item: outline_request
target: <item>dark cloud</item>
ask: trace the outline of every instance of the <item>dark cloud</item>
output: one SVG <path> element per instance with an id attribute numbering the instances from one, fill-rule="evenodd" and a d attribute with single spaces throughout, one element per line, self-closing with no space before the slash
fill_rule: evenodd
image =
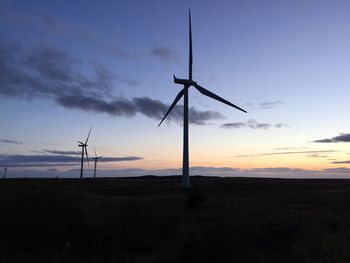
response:
<path id="1" fill-rule="evenodd" d="M 2 164 L 0 160 L 0 166 L 11 168 L 32 168 L 51 167 L 68 167 L 77 166 L 80 164 L 78 163 L 10 163 Z"/>
<path id="2" fill-rule="evenodd" d="M 237 128 L 246 127 L 246 123 L 240 122 L 236 122 L 232 123 L 225 123 L 220 126 L 222 128 L 230 129 L 233 128 Z"/>
<path id="3" fill-rule="evenodd" d="M 21 141 L 12 140 L 6 139 L 0 139 L 0 143 L 15 144 L 23 144 L 23 142 Z"/>
<path id="4" fill-rule="evenodd" d="M 280 123 L 275 125 L 274 125 L 267 123 L 260 123 L 253 119 L 251 119 L 246 122 L 239 122 L 225 123 L 220 126 L 220 128 L 232 129 L 241 128 L 263 129 L 268 129 L 272 127 L 280 128 L 284 127 L 288 127 L 289 126 Z"/>
<path id="5" fill-rule="evenodd" d="M 340 134 L 340 135 L 330 138 L 322 139 L 313 141 L 313 142 L 320 143 L 331 143 L 346 142 L 350 142 L 350 134 Z"/>
<path id="6" fill-rule="evenodd" d="M 81 151 L 71 151 L 73 150 L 68 151 L 54 150 L 50 150 L 44 149 L 43 151 L 47 153 L 59 155 L 81 155 Z"/>
<path id="7" fill-rule="evenodd" d="M 176 58 L 177 56 L 175 51 L 170 49 L 166 47 L 154 47 L 151 51 L 151 55 L 154 57 L 164 61 L 167 61 Z"/>
<path id="8" fill-rule="evenodd" d="M 236 157 L 246 157 L 263 156 L 280 155 L 300 154 L 314 154 L 327 153 L 331 153 L 338 152 L 335 150 L 317 150 L 311 151 L 311 150 L 309 151 L 295 151 L 277 152 L 264 153 L 256 154 L 239 155 L 233 156 Z"/>
<path id="9" fill-rule="evenodd" d="M 36 167 L 67 166 L 74 165 L 79 163 L 81 159 L 80 157 L 73 156 L 65 154 L 63 155 L 55 155 L 57 154 L 49 155 L 8 155 L 0 154 L 0 166 L 13 167 Z M 104 157 L 99 160 L 101 162 L 112 162 L 131 161 L 135 161 L 143 159 L 142 157 L 132 156 L 125 157 Z"/>
<path id="10" fill-rule="evenodd" d="M 136 97 L 131 100 L 124 98 L 119 98 L 109 102 L 99 98 L 89 97 L 81 95 L 82 96 L 62 96 L 57 99 L 57 103 L 65 107 L 91 111 L 109 114 L 115 116 L 131 117 L 138 113 L 142 114 L 150 118 L 160 121 L 165 114 L 169 107 L 169 106 L 158 100 L 154 100 L 147 97 Z M 217 111 L 199 111 L 192 107 L 189 110 L 189 122 L 193 124 L 202 125 L 206 124 L 209 120 L 221 119 L 225 117 Z M 171 121 L 181 122 L 183 118 L 183 107 L 177 104 L 167 118 L 168 121 L 173 120 Z"/>
<path id="11" fill-rule="evenodd" d="M 29 98 L 45 98 L 53 100 L 60 105 L 64 107 L 109 114 L 115 116 L 131 117 L 138 113 L 157 120 L 161 120 L 169 106 L 160 101 L 145 97 L 137 97 L 129 99 L 120 97 L 114 99 L 112 95 L 114 81 L 126 83 L 129 85 L 137 85 L 138 81 L 125 77 L 117 76 L 111 73 L 102 66 L 95 63 L 91 63 L 87 65 L 80 60 L 69 55 L 54 47 L 49 45 L 45 45 L 30 49 L 26 49 L 18 46 L 0 45 L 0 95 L 10 97 Z M 194 108 L 189 108 L 189 121 L 194 124 L 202 125 L 211 120 L 224 118 L 224 116 L 218 112 L 214 111 L 199 111 Z M 183 110 L 181 106 L 176 106 L 167 120 L 182 121 Z M 86 65 L 91 73 L 85 75 L 80 72 L 86 72 Z"/>
<path id="12" fill-rule="evenodd" d="M 10 47 L 4 45 L 0 45 L 0 94 L 4 96 L 9 96 L 27 98 L 35 98 L 39 97 L 52 98 L 56 98 L 62 96 L 84 94 L 88 96 L 99 97 L 110 95 L 112 90 L 113 75 L 107 71 L 104 67 L 95 63 L 85 64 L 81 61 L 50 45 L 43 45 L 33 48 L 24 48 L 15 45 Z M 87 75 L 81 73 L 84 66 L 90 68 L 91 72 Z"/>

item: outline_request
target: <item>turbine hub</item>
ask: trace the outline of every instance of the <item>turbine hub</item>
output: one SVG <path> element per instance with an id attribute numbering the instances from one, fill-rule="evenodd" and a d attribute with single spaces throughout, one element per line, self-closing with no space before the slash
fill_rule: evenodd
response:
<path id="1" fill-rule="evenodd" d="M 193 81 L 192 79 L 190 82 L 190 85 L 194 86 L 197 85 L 197 82 Z"/>

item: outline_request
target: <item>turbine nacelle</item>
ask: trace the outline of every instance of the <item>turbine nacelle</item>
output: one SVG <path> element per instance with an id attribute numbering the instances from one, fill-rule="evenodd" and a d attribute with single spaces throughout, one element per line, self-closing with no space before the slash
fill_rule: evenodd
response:
<path id="1" fill-rule="evenodd" d="M 174 77 L 174 83 L 184 85 L 188 87 L 197 85 L 197 82 L 194 81 L 189 79 L 180 79 L 175 77 L 175 74 Z"/>

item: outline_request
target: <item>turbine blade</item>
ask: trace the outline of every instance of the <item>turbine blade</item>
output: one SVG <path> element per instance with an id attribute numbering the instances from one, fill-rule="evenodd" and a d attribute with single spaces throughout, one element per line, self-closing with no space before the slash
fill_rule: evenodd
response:
<path id="1" fill-rule="evenodd" d="M 87 149 L 88 148 L 84 147 L 85 148 L 85 152 L 88 164 L 89 169 L 90 168 L 88 154 Z"/>
<path id="2" fill-rule="evenodd" d="M 89 138 L 92 128 L 93 127 L 91 127 L 86 140 L 85 144 L 87 144 Z"/>
<path id="3" fill-rule="evenodd" d="M 182 89 L 178 94 L 171 105 L 167 112 L 161 121 L 158 126 L 159 127 L 171 111 L 177 103 L 180 100 L 184 93 L 184 89 Z"/>
<path id="4" fill-rule="evenodd" d="M 202 87 L 197 84 L 195 84 L 194 87 L 200 92 L 204 95 L 205 95 L 221 102 L 237 109 L 246 113 L 248 112 L 243 109 L 222 98 L 206 89 Z"/>
<path id="5" fill-rule="evenodd" d="M 191 21 L 191 12 L 189 8 L 189 79 L 192 80 L 192 66 L 193 62 L 192 45 L 192 38 Z"/>
<path id="6" fill-rule="evenodd" d="M 96 151 L 95 150 L 95 146 L 94 149 L 95 157 L 97 157 Z"/>

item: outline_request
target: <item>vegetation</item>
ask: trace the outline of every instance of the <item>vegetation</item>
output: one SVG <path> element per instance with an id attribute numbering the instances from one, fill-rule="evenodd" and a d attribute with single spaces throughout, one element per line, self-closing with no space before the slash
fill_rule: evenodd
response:
<path id="1" fill-rule="evenodd" d="M 95 180 L 55 179 L 8 179 L 0 181 L 0 262 L 160 262 L 300 262 L 350 262 L 350 180 L 294 180 L 192 177 L 192 183 L 197 186 L 189 192 L 182 188 L 178 177 L 144 177 L 138 178 L 104 179 Z"/>

